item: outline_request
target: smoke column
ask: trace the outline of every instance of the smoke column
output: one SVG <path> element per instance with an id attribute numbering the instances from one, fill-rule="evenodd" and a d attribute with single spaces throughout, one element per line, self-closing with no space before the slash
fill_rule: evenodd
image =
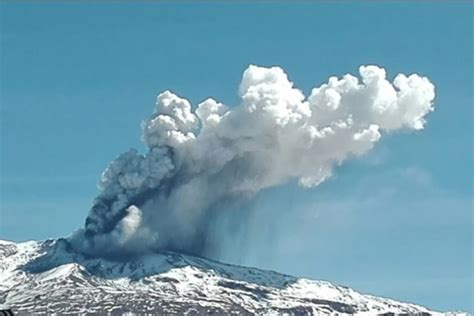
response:
<path id="1" fill-rule="evenodd" d="M 208 225 L 213 213 L 225 211 L 225 207 L 251 198 L 260 191 L 296 179 L 302 187 L 315 187 L 331 176 L 333 168 L 349 158 L 367 153 L 384 134 L 400 129 L 419 130 L 424 127 L 426 114 L 433 110 L 434 87 L 427 78 L 413 74 L 409 76 L 398 74 L 392 82 L 387 80 L 385 70 L 376 66 L 363 66 L 359 68 L 360 79 L 349 74 L 340 78 L 330 77 L 327 83 L 313 89 L 307 98 L 295 87 L 280 67 L 265 68 L 251 65 L 244 71 L 238 91 L 242 103 L 231 108 L 209 97 L 193 109 L 189 101 L 166 90 L 158 96 L 153 114 L 142 123 L 143 139 L 149 149 L 143 155 L 133 148 L 114 159 L 103 173 L 99 183 L 100 193 L 95 199 L 84 226 L 71 239 L 85 252 L 95 255 L 134 254 L 161 249 L 177 250 L 197 254 L 204 254 L 209 244 L 217 241 L 209 241 Z"/>

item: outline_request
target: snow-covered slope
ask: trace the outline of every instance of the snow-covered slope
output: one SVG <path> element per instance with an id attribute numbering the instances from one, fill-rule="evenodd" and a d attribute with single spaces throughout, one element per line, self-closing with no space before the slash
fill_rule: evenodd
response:
<path id="1" fill-rule="evenodd" d="M 17 314 L 83 314 L 120 314 L 124 313 L 151 314 L 236 314 L 240 315 L 257 314 L 291 314 L 295 315 L 320 314 L 416 314 L 420 315 L 439 314 L 417 305 L 361 294 L 349 288 L 325 282 L 293 277 L 274 272 L 225 264 L 206 259 L 174 253 L 155 253 L 125 262 L 117 262 L 93 258 L 87 258 L 71 250 L 67 241 L 60 239 L 40 242 L 33 241 L 21 243 L 0 241 L 0 304 L 4 308 L 10 308 Z"/>

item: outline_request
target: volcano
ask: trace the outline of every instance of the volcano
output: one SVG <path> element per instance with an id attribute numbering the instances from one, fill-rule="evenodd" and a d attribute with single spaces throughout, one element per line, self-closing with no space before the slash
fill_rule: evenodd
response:
<path id="1" fill-rule="evenodd" d="M 182 315 L 279 315 L 283 314 L 290 315 L 372 315 L 376 314 L 393 315 L 460 315 L 464 313 L 442 313 L 417 305 L 359 293 L 352 289 L 325 281 L 311 280 L 253 268 L 227 264 L 199 257 L 172 252 L 149 253 L 124 260 L 88 257 L 74 250 L 66 239 L 31 241 L 19 243 L 0 241 L 0 304 L 2 309 L 11 309 L 15 315 L 68 314 L 119 315 L 123 314 Z"/>

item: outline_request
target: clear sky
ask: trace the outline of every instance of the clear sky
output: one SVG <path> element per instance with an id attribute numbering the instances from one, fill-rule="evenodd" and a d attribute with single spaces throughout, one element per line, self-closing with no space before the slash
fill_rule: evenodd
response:
<path id="1" fill-rule="evenodd" d="M 1 2 L 1 199 L 0 238 L 19 241 L 65 236 L 82 225 L 97 190 L 96 186 L 100 173 L 112 158 L 131 147 L 144 148 L 140 141 L 140 122 L 151 113 L 156 95 L 167 88 L 184 96 L 194 104 L 210 96 L 229 105 L 238 103 L 237 90 L 243 70 L 250 64 L 282 66 L 297 86 L 306 93 L 332 75 L 355 74 L 360 64 L 376 64 L 385 67 L 391 79 L 399 72 L 425 74 L 436 86 L 435 112 L 429 115 L 425 130 L 414 133 L 399 132 L 384 138 L 369 155 L 340 166 L 332 179 L 313 189 L 302 189 L 293 183 L 261 193 L 252 204 L 252 222 L 235 242 L 235 256 L 228 256 L 225 260 L 296 275 L 328 280 L 370 293 L 423 304 L 435 309 L 472 311 L 473 257 L 472 82 L 473 3 L 429 3 L 425 1 L 419 4 L 334 3 L 218 4 L 117 3 L 97 4 L 53 2 L 49 4 Z"/>

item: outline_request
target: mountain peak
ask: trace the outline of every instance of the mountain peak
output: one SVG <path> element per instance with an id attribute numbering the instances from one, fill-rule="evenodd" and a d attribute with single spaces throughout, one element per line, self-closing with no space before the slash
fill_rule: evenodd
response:
<path id="1" fill-rule="evenodd" d="M 349 288 L 326 282 L 293 277 L 275 272 L 221 263 L 208 259 L 170 252 L 154 253 L 132 258 L 126 261 L 116 261 L 87 257 L 72 250 L 65 239 L 36 241 L 20 243 L 0 241 L 0 304 L 11 309 L 17 314 L 66 313 L 123 313 L 182 314 L 186 312 L 198 314 L 227 314 L 234 313 L 242 315 L 259 314 L 384 314 L 388 313 L 401 314 L 437 315 L 442 314 L 417 305 L 361 294 Z"/>

